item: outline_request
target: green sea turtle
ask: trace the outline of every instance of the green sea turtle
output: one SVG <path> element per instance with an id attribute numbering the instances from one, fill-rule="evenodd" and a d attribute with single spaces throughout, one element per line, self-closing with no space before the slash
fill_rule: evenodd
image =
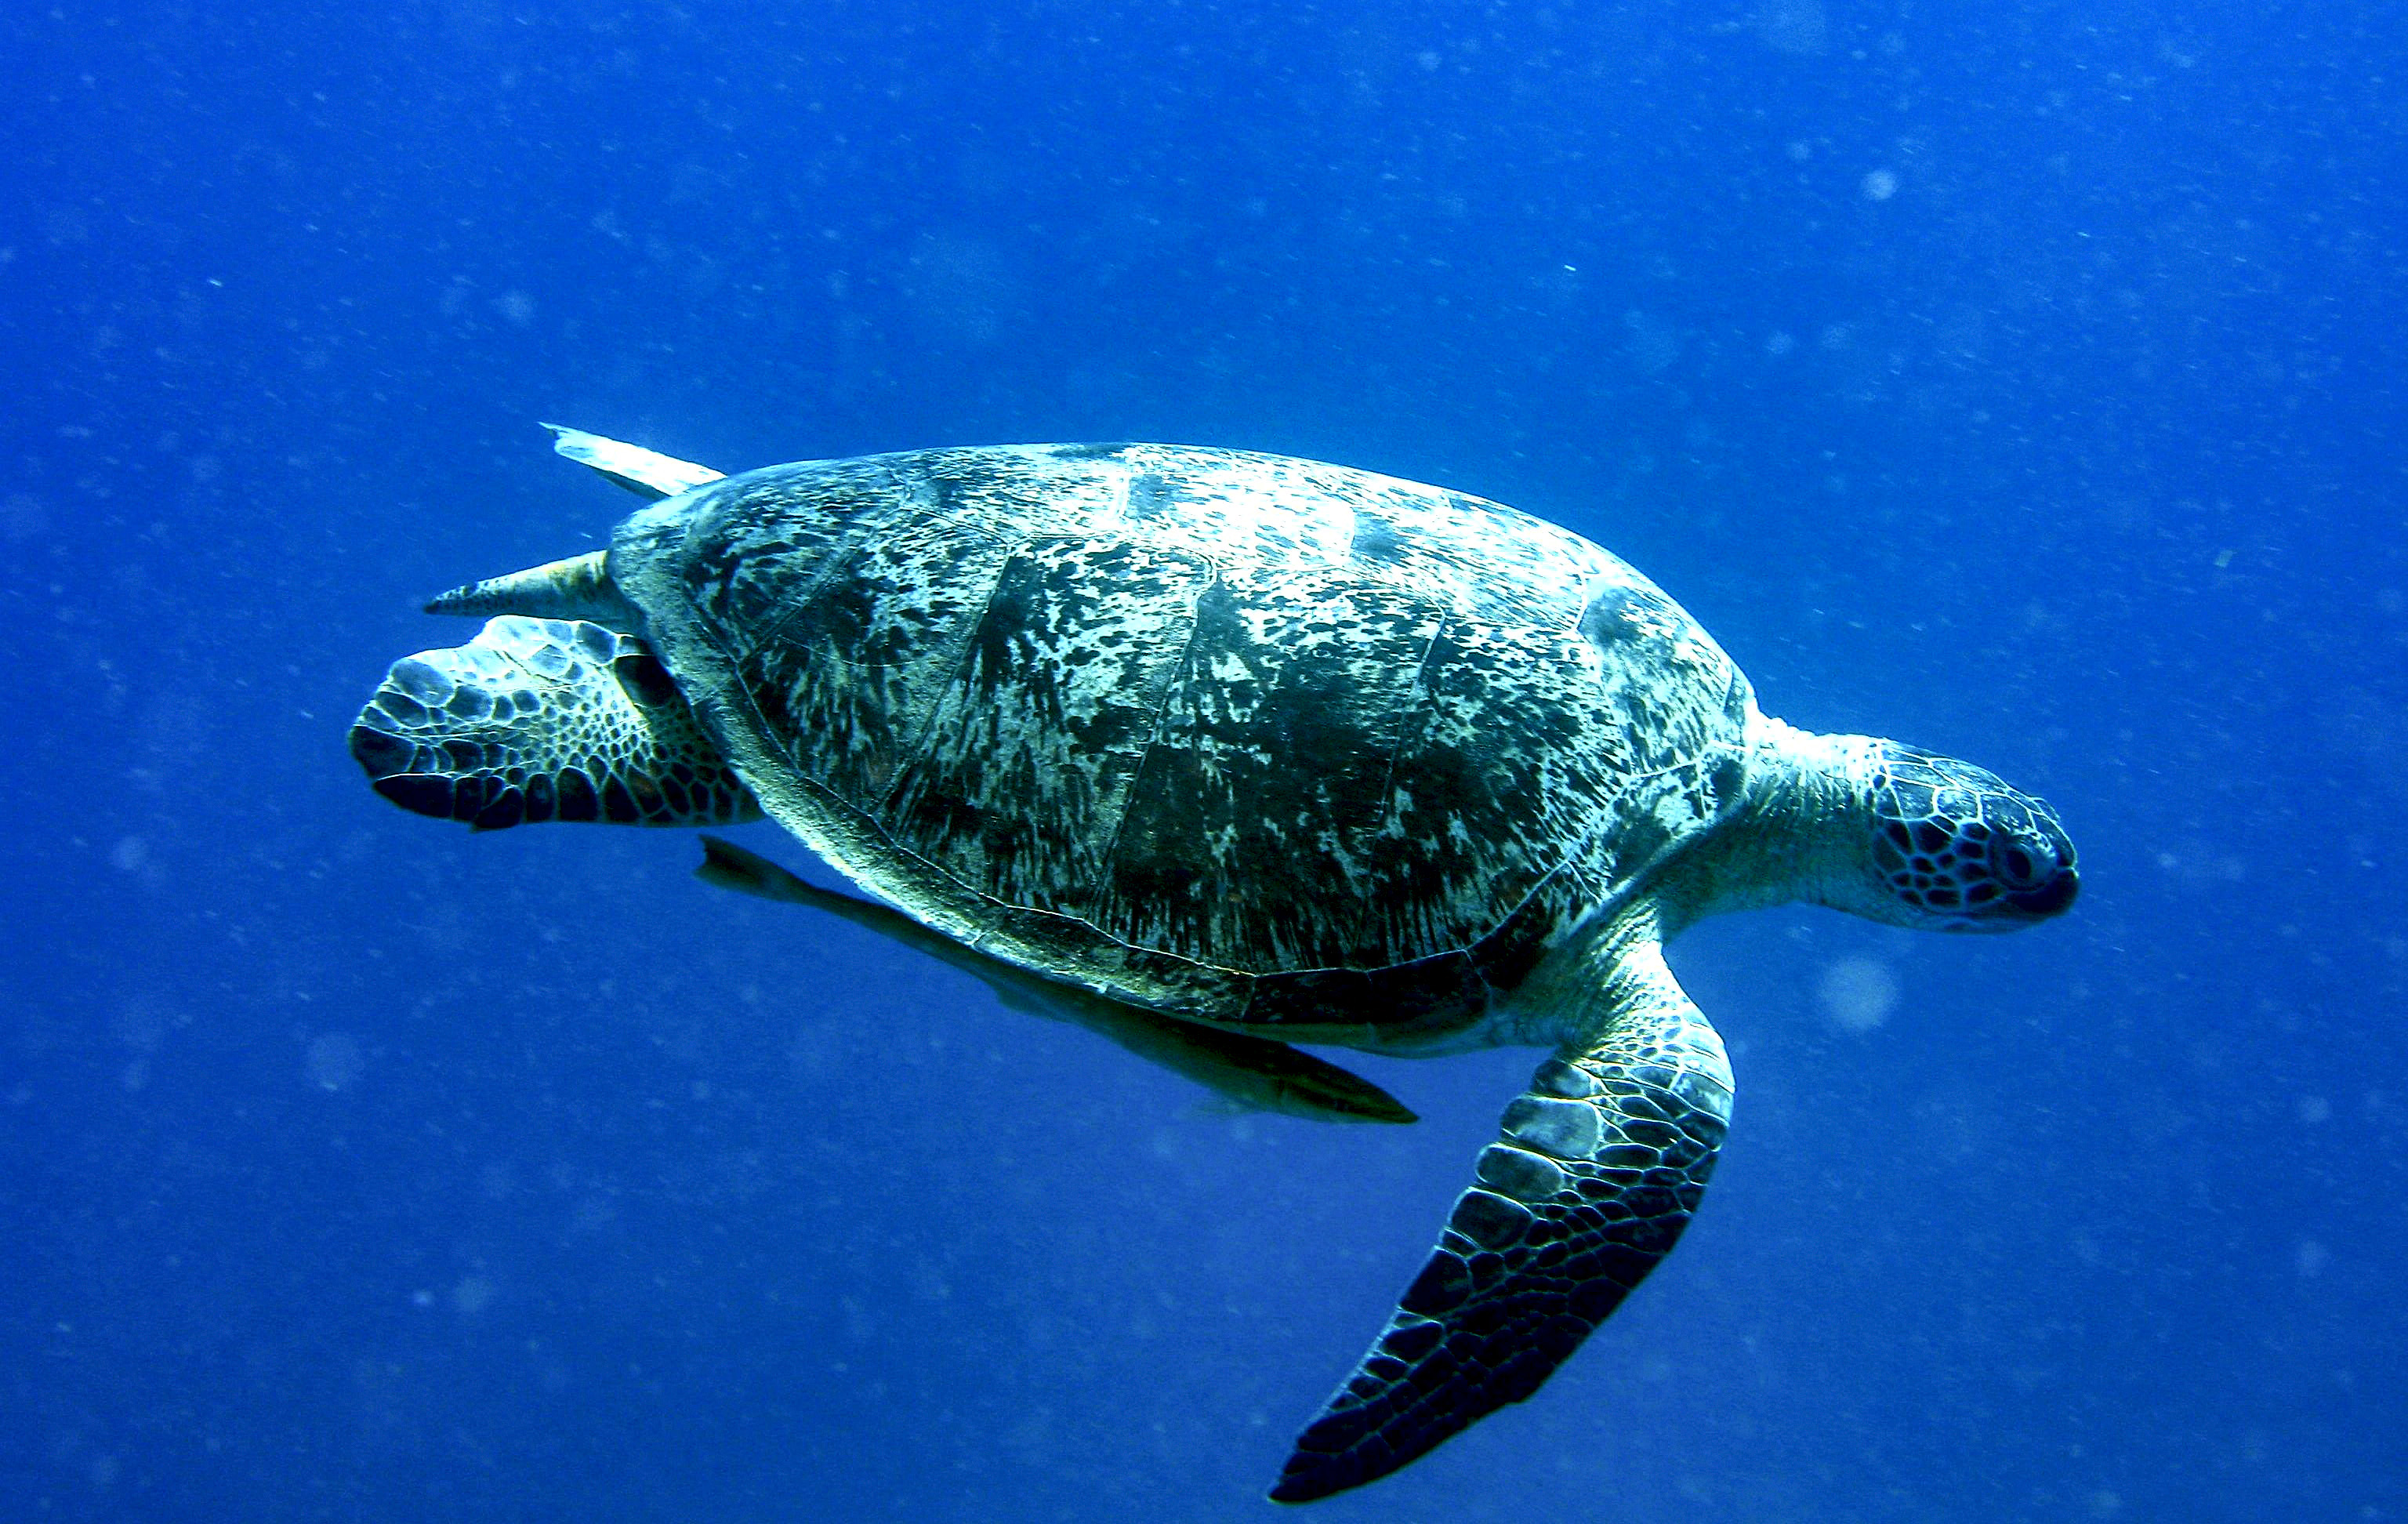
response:
<path id="1" fill-rule="evenodd" d="M 587 434 L 558 429 L 560 452 L 652 498 L 600 551 L 445 593 L 431 611 L 494 616 L 471 642 L 400 660 L 351 731 L 351 751 L 390 800 L 484 829 L 551 819 L 711 825 L 769 813 L 884 905 L 816 889 L 729 844 L 713 843 L 709 877 L 824 906 L 950 956 L 1015 1002 L 1082 1020 L 1242 1099 L 1312 1114 L 1410 1120 L 1383 1092 L 1286 1045 L 1292 1041 L 1418 1057 L 1504 1043 L 1551 1047 L 1378 1339 L 1299 1440 L 1271 1497 L 1304 1502 L 1384 1475 L 1500 1405 L 1527 1398 L 1671 1247 L 1699 1201 L 1732 1104 L 1724 1044 L 1665 965 L 1663 941 L 1708 912 L 1806 899 L 1905 927 L 2006 931 L 2064 912 L 2077 892 L 2074 848 L 2049 807 L 1977 767 L 1874 738 L 1811 735 L 1763 714 L 1733 662 L 1684 611 L 1627 564 L 1574 534 L 1489 501 L 1356 470 L 1249 453 L 1147 444 L 946 449 L 775 467 L 732 477 Z"/>

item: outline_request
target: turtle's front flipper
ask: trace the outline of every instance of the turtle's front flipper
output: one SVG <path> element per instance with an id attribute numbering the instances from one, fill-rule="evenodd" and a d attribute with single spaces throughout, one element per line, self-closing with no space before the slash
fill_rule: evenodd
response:
<path id="1" fill-rule="evenodd" d="M 641 640 L 592 623 L 509 616 L 491 620 L 467 645 L 420 653 L 396 662 L 351 730 L 350 748 L 381 796 L 414 812 L 489 829 L 552 819 L 657 825 L 730 824 L 760 816 L 752 795 L 695 720 L 665 669 Z"/>
<path id="2" fill-rule="evenodd" d="M 1672 1247 L 1699 1201 L 1729 1117 L 1732 1082 L 1721 1041 L 1676 983 L 1653 940 L 1630 950 L 1616 972 L 1620 1009 L 1603 1035 L 1541 1066 L 1528 1091 L 1506 1110 L 1500 1141 L 1482 1153 L 1476 1184 L 1458 1200 L 1428 1263 L 1402 1295 L 1386 1330 L 1301 1437 L 1270 1498 L 1302 1502 L 1361 1485 L 1397 1469 L 1497 1408 L 1529 1397 Z"/>
<path id="3" fill-rule="evenodd" d="M 767 859 L 719 838 L 705 836 L 706 859 L 696 875 L 716 885 L 825 911 L 970 974 L 987 985 L 1011 1009 L 1081 1025 L 1248 1108 L 1315 1120 L 1410 1123 L 1416 1115 L 1383 1089 L 1342 1069 L 1280 1042 L 1188 1022 L 1051 980 L 956 942 L 886 906 L 810 884 Z"/>

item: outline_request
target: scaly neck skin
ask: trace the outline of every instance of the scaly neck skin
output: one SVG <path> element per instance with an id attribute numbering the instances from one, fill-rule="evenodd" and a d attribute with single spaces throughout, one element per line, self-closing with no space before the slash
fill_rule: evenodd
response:
<path id="1" fill-rule="evenodd" d="M 1548 958 L 1512 999 L 1519 1041 L 1536 1044 L 1584 1042 L 1618 1017 L 1633 1002 L 1662 999 L 1658 982 L 1678 990 L 1663 962 L 1661 945 L 1704 914 L 1805 900 L 1850 909 L 1865 873 L 1870 839 L 1860 781 L 1868 776 L 1881 743 L 1869 737 L 1815 735 L 1752 712 L 1748 738 L 1748 797 L 1732 813 L 1665 867 L 1654 884 L 1620 909 L 1583 928 L 1574 941 Z"/>
<path id="2" fill-rule="evenodd" d="M 1660 907 L 1654 898 L 1644 897 L 1592 922 L 1544 960 L 1510 999 L 1511 1041 L 1532 1045 L 1584 1045 L 1612 1023 L 1637 999 L 1643 998 L 1646 983 L 1656 977 L 1670 978 L 1663 967 Z"/>
<path id="3" fill-rule="evenodd" d="M 1752 711 L 1747 740 L 1749 792 L 1742 806 L 1667 869 L 1655 892 L 1660 933 L 1667 940 L 1704 914 L 1804 901 L 1845 908 L 1859 895 L 1870 838 L 1861 781 L 1869 775 L 1881 742 L 1864 736 L 1814 734 Z"/>

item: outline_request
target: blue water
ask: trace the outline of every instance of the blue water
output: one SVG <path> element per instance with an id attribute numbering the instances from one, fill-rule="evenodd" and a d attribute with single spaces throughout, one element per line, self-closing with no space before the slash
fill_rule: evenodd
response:
<path id="1" fill-rule="evenodd" d="M 1326 1519 L 2396 1520 L 2408 1516 L 2408 826 L 2406 22 L 2382 5 L 1159 5 L 121 6 L 69 4 L 0 16 L 0 656 L 9 803 L 0 881 L 0 1516 L 68 1519 L 1240 1519 L 1388 1310 L 1535 1055 L 1359 1064 L 1426 1117 L 1390 1129 L 1226 1114 L 1190 1085 L 856 930 L 699 884 L 685 834 L 552 826 L 476 838 L 380 802 L 343 752 L 344 727 L 392 658 L 466 633 L 414 611 L 434 589 L 594 546 L 632 500 L 546 454 L 548 418 L 725 467 L 946 443 L 1151 437 L 1282 451 L 1443 482 L 1548 515 L 1622 552 L 1702 618 L 1785 718 L 1965 754 L 2052 798 L 2084 851 L 2085 897 L 2069 918 L 2013 939 L 1926 938 L 1799 908 L 1709 922 L 1673 961 L 1734 1049 L 1740 1112 L 1705 1210 L 1676 1255 L 1546 1387 L 1386 1482 L 1314 1508 Z M 806 869 L 807 854 L 764 825 L 740 839 Z"/>

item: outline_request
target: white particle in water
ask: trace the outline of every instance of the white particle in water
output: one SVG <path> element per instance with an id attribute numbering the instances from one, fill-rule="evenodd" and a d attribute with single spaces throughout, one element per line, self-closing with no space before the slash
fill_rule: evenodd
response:
<path id="1" fill-rule="evenodd" d="M 1885 1023 L 1897 1001 L 1899 989 L 1896 976 L 1885 964 L 1869 957 L 1855 956 L 1839 959 L 1825 970 L 1816 987 L 1827 1014 L 1835 1024 L 1852 1032 L 1867 1032 Z"/>
<path id="2" fill-rule="evenodd" d="M 313 1039 L 308 1046 L 305 1066 L 308 1079 L 320 1087 L 331 1092 L 342 1090 L 356 1081 L 365 1069 L 365 1055 L 357 1040 L 345 1033 L 324 1033 Z"/>

